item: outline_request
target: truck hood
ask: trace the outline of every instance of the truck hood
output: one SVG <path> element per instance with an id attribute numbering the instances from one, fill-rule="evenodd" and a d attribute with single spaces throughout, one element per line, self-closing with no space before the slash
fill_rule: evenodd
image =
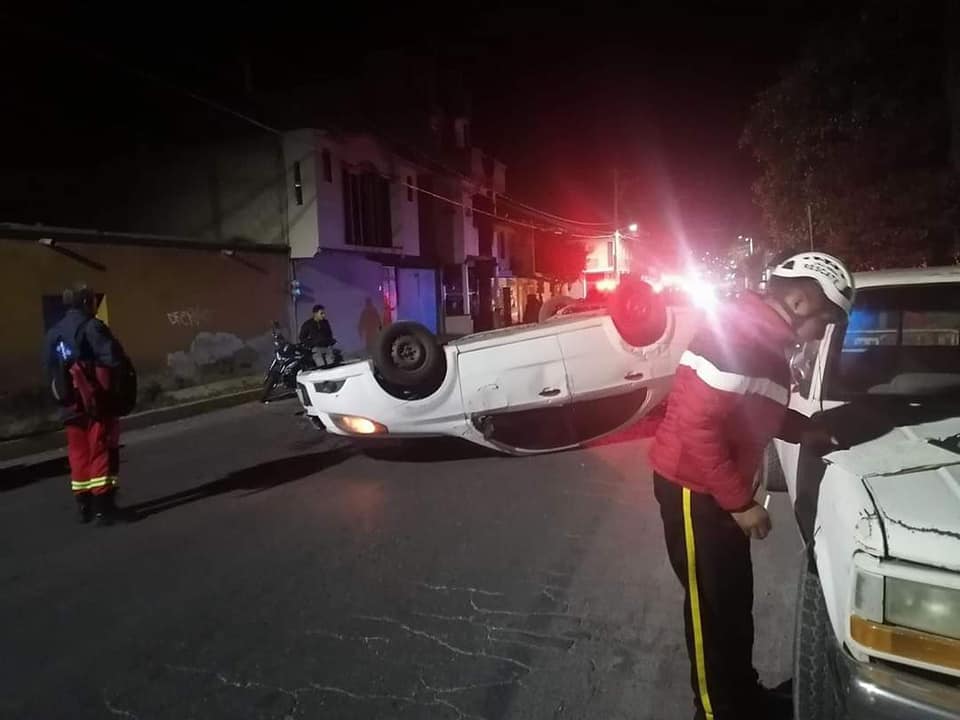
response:
<path id="1" fill-rule="evenodd" d="M 826 456 L 825 460 L 862 479 L 872 498 L 883 527 L 889 557 L 960 572 L 960 454 L 930 442 L 960 438 L 960 418 L 950 418 L 931 423 L 896 428 L 880 438 Z"/>

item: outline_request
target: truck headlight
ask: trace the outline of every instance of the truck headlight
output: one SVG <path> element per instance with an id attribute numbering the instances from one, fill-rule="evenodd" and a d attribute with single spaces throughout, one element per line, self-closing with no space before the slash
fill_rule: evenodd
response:
<path id="1" fill-rule="evenodd" d="M 876 622 L 882 623 L 884 619 L 884 577 L 858 568 L 855 575 L 853 601 L 853 612 L 860 617 Z"/>
<path id="2" fill-rule="evenodd" d="M 884 614 L 886 622 L 897 625 L 956 639 L 960 639 L 960 590 L 941 587 L 890 577 L 886 579 L 884 607 Z"/>
<path id="3" fill-rule="evenodd" d="M 894 659 L 921 664 L 928 667 L 943 668 L 960 671 L 960 590 L 873 573 L 857 567 L 854 583 L 849 637 L 868 651 L 872 650 Z"/>

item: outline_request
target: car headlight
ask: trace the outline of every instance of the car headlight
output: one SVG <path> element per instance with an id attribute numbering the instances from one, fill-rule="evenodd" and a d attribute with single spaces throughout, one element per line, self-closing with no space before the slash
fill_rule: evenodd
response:
<path id="1" fill-rule="evenodd" d="M 388 433 L 388 429 L 382 424 L 364 417 L 345 415 L 330 415 L 331 419 L 336 426 L 346 433 L 360 435 L 380 435 Z"/>
<path id="2" fill-rule="evenodd" d="M 886 579 L 885 587 L 884 608 L 885 620 L 889 623 L 956 639 L 960 639 L 960 590 L 941 587 L 890 577 Z"/>
<path id="3" fill-rule="evenodd" d="M 330 394 L 338 392 L 343 386 L 346 380 L 342 379 L 343 380 L 328 381 L 323 381 L 314 383 L 314 389 L 320 393 Z"/>

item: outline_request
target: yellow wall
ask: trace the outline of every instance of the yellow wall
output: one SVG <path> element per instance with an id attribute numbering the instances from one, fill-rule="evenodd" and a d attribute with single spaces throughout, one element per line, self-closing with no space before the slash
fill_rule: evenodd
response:
<path id="1" fill-rule="evenodd" d="M 169 352 L 187 351 L 199 332 L 230 333 L 243 340 L 267 333 L 275 319 L 285 326 L 288 312 L 288 260 L 286 254 L 238 252 L 231 258 L 215 250 L 177 249 L 127 245 L 59 242 L 53 249 L 32 241 L 0 239 L 0 392 L 9 393 L 42 385 L 41 353 L 44 328 L 42 296 L 62 294 L 63 289 L 81 280 L 106 297 L 109 324 L 142 374 L 166 370 Z"/>

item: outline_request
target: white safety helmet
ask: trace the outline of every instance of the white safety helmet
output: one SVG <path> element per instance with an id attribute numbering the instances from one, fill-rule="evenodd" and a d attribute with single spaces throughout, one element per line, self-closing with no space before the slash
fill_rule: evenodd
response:
<path id="1" fill-rule="evenodd" d="M 850 272 L 841 261 L 830 255 L 819 252 L 807 252 L 794 255 L 772 270 L 772 276 L 786 278 L 810 278 L 817 281 L 828 300 L 842 309 L 849 317 L 855 293 L 854 281 Z"/>

